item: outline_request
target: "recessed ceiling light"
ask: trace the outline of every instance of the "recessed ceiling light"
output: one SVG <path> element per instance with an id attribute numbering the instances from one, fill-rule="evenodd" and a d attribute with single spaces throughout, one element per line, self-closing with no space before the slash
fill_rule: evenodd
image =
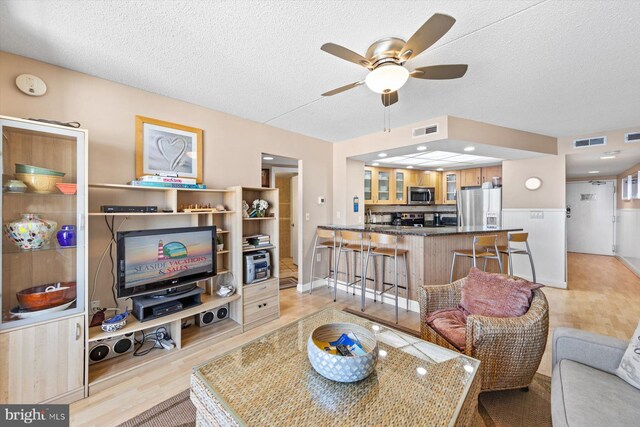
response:
<path id="1" fill-rule="evenodd" d="M 264 158 L 263 156 L 263 160 L 274 160 L 274 158 L 269 156 L 265 156 Z"/>
<path id="2" fill-rule="evenodd" d="M 381 153 L 380 154 L 379 152 L 378 157 L 382 158 L 387 157 L 387 154 L 383 152 Z"/>
<path id="3" fill-rule="evenodd" d="M 475 147 L 471 146 L 468 146 L 464 148 L 465 153 L 466 152 L 470 152 L 475 150 Z"/>
<path id="4" fill-rule="evenodd" d="M 443 171 L 445 169 L 441 168 L 438 168 L 435 170 L 439 171 Z"/>
<path id="5" fill-rule="evenodd" d="M 413 169 L 413 166 L 409 165 L 408 167 L 407 165 L 407 169 Z"/>
<path id="6" fill-rule="evenodd" d="M 601 156 L 600 159 L 614 159 L 617 157 L 614 155 L 608 155 L 604 156 Z"/>
<path id="7" fill-rule="evenodd" d="M 378 162 L 374 162 L 373 164 L 372 162 L 372 166 L 379 166 L 379 163 Z"/>
<path id="8" fill-rule="evenodd" d="M 425 146 L 418 146 L 417 149 L 417 151 L 423 151 L 427 150 L 427 147 Z"/>
<path id="9" fill-rule="evenodd" d="M 589 174 L 596 174 L 600 172 L 601 171 L 595 170 L 591 171 L 588 171 Z"/>

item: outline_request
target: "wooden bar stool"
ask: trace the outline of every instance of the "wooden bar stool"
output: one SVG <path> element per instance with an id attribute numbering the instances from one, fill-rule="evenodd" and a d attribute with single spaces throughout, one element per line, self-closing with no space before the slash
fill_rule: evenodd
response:
<path id="1" fill-rule="evenodd" d="M 482 235 L 478 236 L 474 236 L 472 249 L 458 249 L 453 251 L 453 255 L 450 276 L 450 283 L 453 283 L 453 275 L 456 257 L 461 256 L 473 259 L 473 267 L 477 267 L 476 259 L 480 258 L 484 259 L 484 264 L 483 268 L 486 272 L 486 263 L 488 259 L 494 259 L 498 261 L 500 272 L 503 273 L 502 263 L 497 246 L 497 235 Z M 489 251 L 488 248 L 493 248 L 494 252 Z"/>
<path id="2" fill-rule="evenodd" d="M 531 252 L 528 242 L 528 233 L 522 232 L 509 232 L 507 240 L 507 246 L 503 245 L 497 246 L 497 249 L 500 253 L 508 256 L 508 274 L 513 276 L 512 254 L 519 254 L 528 255 L 532 272 L 533 282 L 536 283 L 536 275 Z M 513 248 L 511 244 L 514 243 L 524 243 L 526 248 Z"/>
<path id="3" fill-rule="evenodd" d="M 358 277 L 364 283 L 362 276 L 367 276 L 362 272 L 366 271 L 364 264 L 365 253 L 369 252 L 371 248 L 371 243 L 369 239 L 365 237 L 365 233 L 361 232 L 345 231 L 340 231 L 340 241 L 336 258 L 336 278 L 340 271 L 339 267 L 341 256 L 344 254 L 346 258 L 346 287 L 348 293 L 349 286 L 353 286 L 353 295 L 355 295 L 355 287 L 358 282 Z M 360 255 L 360 267 L 361 275 L 357 276 L 356 265 L 354 267 L 353 282 L 351 279 L 349 257 L 354 254 L 354 264 L 356 255 Z M 334 303 L 337 298 L 337 285 L 334 289 Z M 358 243 L 348 243 L 348 241 L 354 241 Z"/>
<path id="4" fill-rule="evenodd" d="M 312 252 L 310 288 L 309 294 L 312 294 L 314 278 L 327 279 L 327 286 L 329 286 L 329 281 L 332 277 L 333 270 L 331 268 L 333 258 L 333 266 L 337 265 L 335 260 L 337 241 L 336 236 L 336 232 L 332 230 L 317 229 Z M 323 277 L 316 277 L 315 275 L 316 253 L 320 250 L 326 250 L 330 255 L 327 262 L 327 275 Z M 337 273 L 333 276 L 334 282 L 334 288 L 337 283 Z"/>
<path id="5" fill-rule="evenodd" d="M 372 249 L 368 252 L 367 261 L 365 265 L 365 271 L 367 270 L 369 257 L 373 257 L 374 273 L 374 301 L 376 301 L 377 287 L 376 261 L 377 257 L 382 257 L 382 282 L 380 296 L 381 303 L 383 303 L 385 293 L 394 288 L 395 293 L 396 319 L 396 325 L 398 322 L 398 288 L 405 289 L 407 304 L 407 312 L 409 309 L 409 287 L 408 280 L 407 257 L 408 250 L 398 248 L 398 244 L 401 240 L 400 236 L 386 234 L 370 233 L 370 242 L 377 245 L 380 244 L 392 247 L 380 247 Z M 394 274 L 395 276 L 394 283 L 385 282 L 385 260 L 392 257 L 394 264 Z M 405 286 L 399 285 L 398 272 L 398 258 L 403 257 L 405 278 Z M 362 309 L 364 310 L 364 294 L 366 289 L 363 287 Z M 385 285 L 390 285 L 386 288 L 385 289 Z"/>

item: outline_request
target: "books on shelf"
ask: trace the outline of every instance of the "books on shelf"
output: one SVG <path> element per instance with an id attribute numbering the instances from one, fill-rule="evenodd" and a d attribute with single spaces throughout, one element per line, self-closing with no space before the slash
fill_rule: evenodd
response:
<path id="1" fill-rule="evenodd" d="M 132 186 L 146 187 L 165 188 L 190 189 L 206 189 L 206 185 L 202 184 L 190 184 L 170 182 L 161 182 L 145 181 L 135 180 L 127 183 Z"/>
<path id="2" fill-rule="evenodd" d="M 255 235 L 243 236 L 243 240 L 242 245 L 243 249 L 247 249 L 265 247 L 271 246 L 270 237 L 269 235 L 257 234 Z"/>
<path id="3" fill-rule="evenodd" d="M 153 175 L 145 175 L 138 178 L 137 180 L 143 182 L 171 183 L 184 184 L 189 184 L 193 185 L 197 183 L 195 178 L 186 178 L 165 176 Z"/>

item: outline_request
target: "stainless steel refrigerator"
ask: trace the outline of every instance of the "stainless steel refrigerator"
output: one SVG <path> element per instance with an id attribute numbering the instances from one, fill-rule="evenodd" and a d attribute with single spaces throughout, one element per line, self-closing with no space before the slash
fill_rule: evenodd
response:
<path id="1" fill-rule="evenodd" d="M 501 200 L 501 188 L 485 189 L 478 188 L 476 189 L 467 189 L 461 190 L 457 198 L 458 220 L 459 226 L 475 226 L 496 227 L 501 227 L 501 213 L 502 209 Z"/>

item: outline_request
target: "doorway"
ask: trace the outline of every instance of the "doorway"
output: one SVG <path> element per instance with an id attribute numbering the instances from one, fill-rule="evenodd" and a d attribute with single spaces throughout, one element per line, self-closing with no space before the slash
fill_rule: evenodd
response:
<path id="1" fill-rule="evenodd" d="M 567 208 L 567 251 L 572 252 L 614 256 L 615 240 L 615 180 L 593 180 L 586 182 L 568 182 L 566 194 Z"/>
<path id="2" fill-rule="evenodd" d="M 298 160 L 290 158 L 268 154 L 263 154 L 262 173 L 268 175 L 269 186 L 279 189 L 278 219 L 279 223 L 279 246 L 278 250 L 279 266 L 280 290 L 298 286 L 299 270 L 298 262 L 299 256 L 299 242 L 301 230 L 298 217 L 301 212 L 299 190 L 299 177 Z"/>

